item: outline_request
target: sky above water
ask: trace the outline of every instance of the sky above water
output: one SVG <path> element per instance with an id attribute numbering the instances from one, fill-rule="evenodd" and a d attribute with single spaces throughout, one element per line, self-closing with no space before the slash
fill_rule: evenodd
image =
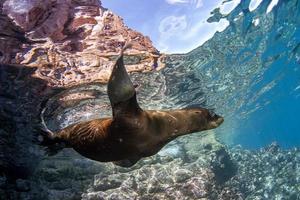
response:
<path id="1" fill-rule="evenodd" d="M 212 15 L 213 9 L 220 8 L 220 14 L 228 14 L 239 4 L 241 0 L 101 0 L 103 7 L 108 8 L 123 18 L 127 26 L 144 34 L 150 37 L 156 48 L 162 52 L 167 53 L 186 53 L 198 47 L 213 36 L 215 32 L 224 30 L 230 23 L 225 19 L 221 19 L 220 21 L 208 23 L 207 20 Z M 257 8 L 263 0 L 250 0 L 249 9 L 251 11 Z M 277 4 L 278 0 L 271 0 L 268 12 Z"/>
<path id="2" fill-rule="evenodd" d="M 220 21 L 208 23 L 207 20 L 212 15 L 213 9 L 220 8 L 220 14 L 228 14 L 239 4 L 241 0 L 150 0 L 101 0 L 103 6 L 111 10 L 123 18 L 126 24 L 130 27 L 150 37 L 155 47 L 162 52 L 167 53 L 186 53 L 198 47 L 213 36 L 217 31 L 222 32 L 230 23 L 225 19 L 221 19 Z M 249 9 L 251 11 L 257 8 L 263 0 L 250 0 Z M 277 4 L 278 0 L 272 0 L 268 9 L 268 13 Z"/>
<path id="3" fill-rule="evenodd" d="M 211 15 L 211 11 L 220 6 L 222 13 L 229 13 L 239 2 L 239 0 L 235 0 L 222 4 L 223 0 L 140 0 L 102 0 L 102 5 L 122 17 L 128 26 L 150 37 L 154 44 L 161 52 L 172 53 L 185 53 L 190 51 L 204 43 L 207 40 L 212 37 L 215 32 L 224 30 L 228 25 L 227 20 L 223 19 L 219 22 L 209 23 L 206 21 Z"/>

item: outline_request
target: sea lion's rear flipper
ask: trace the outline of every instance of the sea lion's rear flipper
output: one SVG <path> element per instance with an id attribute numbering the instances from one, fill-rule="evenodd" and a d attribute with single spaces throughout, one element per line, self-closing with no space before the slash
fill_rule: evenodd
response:
<path id="1" fill-rule="evenodd" d="M 128 74 L 124 65 L 123 56 L 123 52 L 127 47 L 128 49 L 129 45 L 125 45 L 120 54 L 114 66 L 108 83 L 107 90 L 113 111 L 114 118 L 116 114 L 122 112 L 133 112 L 140 109 L 137 103 L 136 99 L 136 95 L 135 88 Z"/>
<path id="2" fill-rule="evenodd" d="M 125 167 L 130 167 L 137 163 L 140 159 L 141 158 L 134 157 L 136 158 L 131 158 L 118 161 L 114 161 L 113 163 L 118 166 Z"/>

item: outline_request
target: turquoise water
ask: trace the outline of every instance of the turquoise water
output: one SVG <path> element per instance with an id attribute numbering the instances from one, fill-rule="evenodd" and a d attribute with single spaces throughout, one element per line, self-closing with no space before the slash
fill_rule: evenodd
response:
<path id="1" fill-rule="evenodd" d="M 223 15 L 217 12 L 210 18 L 214 21 L 224 18 L 231 23 L 224 31 L 216 34 L 202 46 L 185 55 L 181 63 L 172 67 L 172 70 L 180 71 L 184 69 L 183 75 L 174 78 L 167 87 L 179 88 L 170 92 L 180 100 L 184 100 L 187 104 L 196 102 L 201 91 L 205 94 L 207 103 L 225 116 L 225 124 L 217 130 L 219 138 L 227 144 L 237 145 L 239 144 L 247 148 L 258 148 L 275 141 L 284 147 L 299 147 L 300 143 L 299 115 L 300 109 L 300 19 L 300 2 L 295 0 L 281 1 L 268 13 L 266 12 L 270 1 L 263 1 L 253 12 L 249 11 L 249 1 L 242 1 L 229 15 Z M 190 88 L 199 87 L 201 85 L 200 90 L 191 90 Z M 179 83 L 174 80 L 184 80 L 185 83 Z M 188 90 L 188 98 L 183 97 Z"/>

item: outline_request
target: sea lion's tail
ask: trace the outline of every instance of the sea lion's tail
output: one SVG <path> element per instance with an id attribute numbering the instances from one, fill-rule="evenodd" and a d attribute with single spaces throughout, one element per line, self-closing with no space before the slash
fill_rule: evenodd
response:
<path id="1" fill-rule="evenodd" d="M 43 129 L 42 127 L 39 131 L 40 133 L 38 140 L 40 145 L 45 147 L 46 154 L 50 156 L 57 154 L 60 150 L 62 150 L 65 146 L 59 139 Z"/>
<path id="2" fill-rule="evenodd" d="M 41 104 L 42 111 L 41 109 L 40 118 L 40 123 L 38 127 L 38 134 L 39 132 L 38 139 L 38 144 L 45 147 L 46 153 L 48 155 L 54 155 L 64 148 L 64 144 L 60 141 L 60 139 L 56 137 L 56 134 L 49 129 L 46 124 L 44 118 L 44 114 L 46 110 L 46 105 L 47 101 L 46 101 Z"/>

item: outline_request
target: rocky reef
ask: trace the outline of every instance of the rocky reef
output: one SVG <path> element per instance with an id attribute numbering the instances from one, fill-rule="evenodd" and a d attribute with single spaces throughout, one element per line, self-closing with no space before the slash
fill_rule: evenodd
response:
<path id="1" fill-rule="evenodd" d="M 0 180 L 0 195 L 12 199 L 45 199 L 56 200 L 60 199 L 71 200 L 77 199 L 92 200 L 102 200 L 165 199 L 191 200 L 196 199 L 210 200 L 277 199 L 299 200 L 299 176 L 300 170 L 299 163 L 300 149 L 283 150 L 275 143 L 265 148 L 258 150 L 246 150 L 240 147 L 226 148 L 216 141 L 213 132 L 202 135 L 198 134 L 181 138 L 171 143 L 154 156 L 143 159 L 131 168 L 122 168 L 109 163 L 102 163 L 91 161 L 78 155 L 71 150 L 65 150 L 57 155 L 43 160 L 30 178 L 26 179 L 19 179 L 13 184 L 8 184 L 3 176 Z"/>
<path id="2" fill-rule="evenodd" d="M 233 187 L 242 193 L 246 199 L 252 200 L 257 199 L 279 199 L 296 200 L 300 199 L 300 164 L 300 149 L 296 148 L 287 150 L 281 149 L 278 144 L 272 142 L 272 144 L 259 150 L 253 151 L 243 149 L 240 147 L 233 148 L 230 152 L 231 158 L 237 163 L 238 173 L 229 181 L 225 185 Z"/>
<path id="3" fill-rule="evenodd" d="M 100 1 L 96 0 L 83 1 L 81 0 L 53 0 L 49 1 L 35 0 L 0 0 L 0 63 L 9 63 L 20 64 L 38 68 L 33 75 L 47 80 L 48 84 L 54 86 L 62 86 L 67 87 L 83 83 L 96 82 L 105 82 L 108 80 L 112 65 L 115 60 L 116 56 L 126 41 L 132 41 L 133 45 L 131 49 L 126 52 L 126 62 L 128 71 L 148 71 L 163 67 L 161 60 L 162 57 L 158 50 L 153 46 L 151 40 L 146 36 L 127 27 L 121 18 L 102 6 Z"/>
<path id="4" fill-rule="evenodd" d="M 214 139 L 214 135 L 212 132 L 205 135 L 194 135 L 190 137 L 184 137 L 177 141 L 173 142 L 166 147 L 158 155 L 143 159 L 131 168 L 126 168 L 118 167 L 109 162 L 107 164 L 91 161 L 78 155 L 71 150 L 66 150 L 53 157 L 47 158 L 41 162 L 33 175 L 27 179 L 18 179 L 15 184 L 6 184 L 6 191 L 0 190 L 2 195 L 14 199 L 49 199 L 53 200 L 60 199 L 96 199 L 185 199 L 215 199 L 230 195 L 238 198 L 240 194 L 235 191 L 232 191 L 230 187 L 223 188 L 224 183 L 237 173 L 235 165 L 231 160 L 225 147 L 219 143 Z M 219 173 L 220 169 L 224 173 Z"/>
<path id="5" fill-rule="evenodd" d="M 91 200 L 98 199 L 182 199 L 232 200 L 280 199 L 296 200 L 300 199 L 299 176 L 300 170 L 299 163 L 300 149 L 282 150 L 276 143 L 259 150 L 247 150 L 237 147 L 226 149 L 214 141 L 210 135 L 200 139 L 204 142 L 199 144 L 200 137 L 196 136 L 192 136 L 192 138 L 182 138 L 175 144 L 171 145 L 166 148 L 161 153 L 170 150 L 168 156 L 172 155 L 172 148 L 179 148 L 181 153 L 177 153 L 176 157 L 170 158 L 156 156 L 156 163 L 143 163 L 142 167 L 130 171 L 118 170 L 115 175 L 99 174 L 94 177 L 94 181 L 91 187 L 82 195 L 82 199 L 87 199 Z M 192 150 L 189 145 L 197 145 L 197 150 Z M 198 155 L 196 159 L 193 155 Z"/>

